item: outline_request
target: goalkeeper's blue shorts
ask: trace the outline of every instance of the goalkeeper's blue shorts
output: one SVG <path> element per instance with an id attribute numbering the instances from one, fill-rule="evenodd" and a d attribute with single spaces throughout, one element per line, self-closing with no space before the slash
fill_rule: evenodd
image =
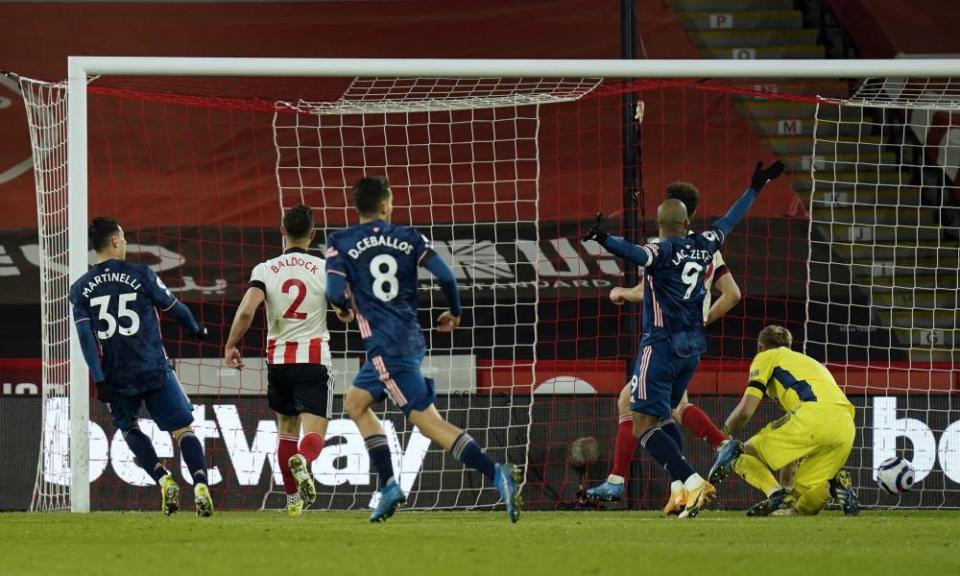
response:
<path id="1" fill-rule="evenodd" d="M 689 383 L 699 364 L 699 355 L 684 357 L 677 355 L 669 341 L 663 340 L 642 346 L 635 363 L 631 385 L 631 410 L 640 413 L 661 418 L 669 418 L 672 410 L 678 405 L 687 389 Z"/>

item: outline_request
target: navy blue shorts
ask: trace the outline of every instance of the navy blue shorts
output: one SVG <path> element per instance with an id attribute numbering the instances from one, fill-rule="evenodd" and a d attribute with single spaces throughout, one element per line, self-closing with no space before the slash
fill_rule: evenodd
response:
<path id="1" fill-rule="evenodd" d="M 424 411 L 436 401 L 436 393 L 433 380 L 423 376 L 419 370 L 424 356 L 419 355 L 414 357 L 397 357 L 377 356 L 369 357 L 354 379 L 353 385 L 370 393 L 376 401 L 382 401 L 387 394 L 407 417 L 413 411 Z"/>
<path id="2" fill-rule="evenodd" d="M 677 355 L 669 341 L 659 341 L 642 347 L 635 363 L 631 385 L 631 410 L 640 413 L 661 418 L 669 418 L 672 410 L 678 405 L 686 391 L 688 385 L 699 364 L 699 355 L 684 357 Z"/>
<path id="3" fill-rule="evenodd" d="M 188 426 L 193 423 L 193 407 L 183 390 L 173 370 L 167 370 L 163 386 L 145 393 L 130 397 L 120 397 L 116 401 L 109 403 L 110 412 L 113 420 L 113 425 L 118 429 L 124 431 L 130 430 L 137 422 L 142 405 L 146 405 L 150 415 L 160 429 L 168 432 Z"/>

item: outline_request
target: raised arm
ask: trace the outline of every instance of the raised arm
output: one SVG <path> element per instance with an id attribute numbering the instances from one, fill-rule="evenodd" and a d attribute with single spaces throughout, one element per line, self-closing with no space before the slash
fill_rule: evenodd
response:
<path id="1" fill-rule="evenodd" d="M 636 245 L 620 237 L 608 234 L 603 227 L 603 213 L 598 213 L 594 224 L 584 237 L 583 242 L 592 240 L 597 242 L 611 253 L 630 262 L 642 267 L 650 267 L 660 259 L 661 253 L 661 247 L 657 244 L 647 244 L 643 246 Z"/>
<path id="2" fill-rule="evenodd" d="M 713 227 L 719 230 L 725 236 L 729 234 L 744 217 L 766 183 L 771 180 L 778 178 L 784 170 L 784 164 L 778 160 L 765 169 L 761 161 L 757 163 L 749 186 L 738 200 L 732 205 L 724 216 L 714 222 Z"/>

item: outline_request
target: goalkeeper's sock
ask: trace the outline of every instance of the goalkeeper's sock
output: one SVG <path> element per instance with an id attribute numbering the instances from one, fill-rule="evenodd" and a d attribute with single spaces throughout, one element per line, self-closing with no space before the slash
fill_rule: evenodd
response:
<path id="1" fill-rule="evenodd" d="M 151 441 L 137 426 L 121 433 L 129 448 L 134 455 L 137 463 L 142 468 L 158 483 L 168 472 L 160 463 Z"/>
<path id="2" fill-rule="evenodd" d="M 185 432 L 179 438 L 179 443 L 181 455 L 192 477 L 195 484 L 208 484 L 207 467 L 202 445 L 199 440 L 193 432 Z"/>
<path id="3" fill-rule="evenodd" d="M 288 434 L 280 433 L 277 454 L 278 462 L 283 480 L 284 488 L 285 493 L 289 496 L 298 492 L 298 487 L 290 469 L 289 459 L 298 453 L 297 442 L 297 436 Z"/>
<path id="4" fill-rule="evenodd" d="M 672 438 L 659 427 L 654 427 L 644 433 L 640 440 L 641 445 L 649 452 L 651 456 L 667 470 L 673 480 L 685 481 L 696 473 L 689 464 Z"/>
<path id="5" fill-rule="evenodd" d="M 490 457 L 485 454 L 481 448 L 470 435 L 462 431 L 454 442 L 450 450 L 451 454 L 465 465 L 470 467 L 478 471 L 486 477 L 490 482 L 494 482 L 495 468 L 495 463 Z"/>
<path id="6" fill-rule="evenodd" d="M 379 487 L 381 489 L 394 479 L 394 473 L 388 441 L 386 436 L 382 434 L 376 434 L 365 438 L 365 444 L 371 460 L 378 473 L 379 479 Z"/>
<path id="7" fill-rule="evenodd" d="M 310 432 L 304 436 L 299 445 L 299 451 L 304 457 L 307 463 L 311 463 L 318 457 L 324 446 L 324 438 L 319 434 L 315 432 Z"/>
<path id="8" fill-rule="evenodd" d="M 782 489 L 779 483 L 767 466 L 758 458 L 749 454 L 743 454 L 734 461 L 733 466 L 734 471 L 744 479 L 747 483 L 761 491 L 768 497 L 775 492 Z"/>
<path id="9" fill-rule="evenodd" d="M 668 419 L 661 422 L 659 426 L 675 443 L 679 451 L 682 453 L 683 447 L 682 433 L 678 424 L 672 419 Z"/>
<path id="10" fill-rule="evenodd" d="M 680 424 L 689 430 L 696 436 L 704 440 L 715 450 L 719 448 L 721 444 L 726 438 L 719 429 L 705 412 L 697 406 L 692 404 L 687 404 L 680 414 Z"/>
<path id="11" fill-rule="evenodd" d="M 805 492 L 798 498 L 793 508 L 801 515 L 814 515 L 819 513 L 831 499 L 828 482 L 825 482 L 820 485 Z"/>
<path id="12" fill-rule="evenodd" d="M 627 477 L 635 451 L 637 439 L 633 436 L 633 429 L 632 416 L 628 414 L 620 416 L 616 436 L 613 468 L 611 472 L 611 475 L 623 478 Z"/>

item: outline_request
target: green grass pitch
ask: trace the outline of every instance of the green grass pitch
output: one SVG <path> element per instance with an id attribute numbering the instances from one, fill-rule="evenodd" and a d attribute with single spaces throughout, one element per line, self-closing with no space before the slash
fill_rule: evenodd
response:
<path id="1" fill-rule="evenodd" d="M 484 575 L 515 574 L 530 576 L 565 574 L 604 575 L 676 574 L 785 576 L 796 574 L 824 576 L 859 574 L 874 576 L 886 574 L 907 575 L 960 574 L 960 512 L 864 512 L 860 518 L 845 518 L 833 512 L 810 518 L 746 518 L 740 513 L 707 511 L 691 522 L 660 518 L 649 512 L 526 512 L 517 525 L 511 525 L 502 512 L 400 512 L 386 524 L 370 525 L 366 513 L 314 512 L 293 520 L 280 513 L 221 513 L 209 520 L 183 513 L 167 518 L 158 513 L 30 514 L 0 514 L 0 573 L 12 575 L 52 574 L 105 576 L 295 574 L 330 575 Z"/>

